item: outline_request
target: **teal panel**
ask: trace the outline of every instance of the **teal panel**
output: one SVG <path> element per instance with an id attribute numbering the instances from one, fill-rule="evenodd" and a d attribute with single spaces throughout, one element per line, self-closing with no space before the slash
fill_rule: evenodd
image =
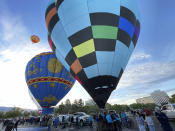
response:
<path id="1" fill-rule="evenodd" d="M 100 51 L 96 51 L 96 55 L 97 61 L 99 72 L 100 75 L 111 75 L 112 70 L 112 66 L 114 54 L 114 52 Z"/>
<path id="2" fill-rule="evenodd" d="M 118 15 L 120 15 L 120 0 L 109 0 L 111 1 L 107 0 L 88 0 L 88 5 L 89 13 L 101 12 L 105 12 L 112 13 Z"/>
<path id="3" fill-rule="evenodd" d="M 64 1 L 58 9 L 58 13 L 59 17 L 61 20 L 64 26 L 65 26 L 72 23 L 75 20 L 79 18 L 84 15 L 88 15 L 89 13 L 88 14 L 88 9 L 86 0 L 64 0 Z"/>
<path id="4" fill-rule="evenodd" d="M 70 42 L 68 41 L 67 36 L 65 32 L 61 22 L 57 22 L 57 23 L 53 29 L 51 36 L 52 39 L 54 44 L 55 44 L 56 48 L 59 49 L 60 52 L 64 58 L 66 57 L 69 52 L 72 48 Z"/>
<path id="5" fill-rule="evenodd" d="M 99 75 L 98 67 L 96 63 L 95 65 L 87 67 L 88 68 L 84 68 L 84 70 L 86 74 L 89 79 Z"/>
<path id="6" fill-rule="evenodd" d="M 77 18 L 69 24 L 64 27 L 65 30 L 68 37 L 81 30 L 91 25 L 90 21 L 89 14 L 85 14 L 85 15 L 80 16 L 82 17 Z"/>

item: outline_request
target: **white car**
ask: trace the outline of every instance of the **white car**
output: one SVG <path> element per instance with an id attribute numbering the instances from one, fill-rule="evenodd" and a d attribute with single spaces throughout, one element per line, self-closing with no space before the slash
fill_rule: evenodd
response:
<path id="1" fill-rule="evenodd" d="M 162 105 L 161 111 L 165 113 L 169 119 L 175 119 L 175 104 L 168 104 L 163 106 Z"/>
<path id="2" fill-rule="evenodd" d="M 85 125 L 90 123 L 89 119 L 90 115 L 88 115 L 84 112 L 76 112 L 78 113 L 74 113 L 73 116 L 73 122 L 76 123 L 76 119 L 78 116 L 78 122 L 80 125 L 81 126 Z"/>

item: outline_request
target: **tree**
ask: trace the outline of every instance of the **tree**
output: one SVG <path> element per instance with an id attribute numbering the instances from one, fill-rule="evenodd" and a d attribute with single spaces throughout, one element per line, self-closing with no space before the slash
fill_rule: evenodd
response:
<path id="1" fill-rule="evenodd" d="M 30 112 L 26 111 L 24 111 L 23 114 L 24 117 L 26 117 L 30 116 Z"/>
<path id="2" fill-rule="evenodd" d="M 173 94 L 170 99 L 171 104 L 172 103 L 175 103 L 175 94 Z"/>
<path id="3" fill-rule="evenodd" d="M 3 119 L 4 117 L 4 112 L 0 111 L 0 119 Z"/>
<path id="4" fill-rule="evenodd" d="M 65 104 L 66 112 L 69 113 L 71 112 L 72 107 L 71 103 L 69 99 L 68 98 L 65 102 Z"/>
<path id="5" fill-rule="evenodd" d="M 13 118 L 22 116 L 22 115 L 21 111 L 17 110 L 11 110 L 5 113 L 5 118 Z"/>

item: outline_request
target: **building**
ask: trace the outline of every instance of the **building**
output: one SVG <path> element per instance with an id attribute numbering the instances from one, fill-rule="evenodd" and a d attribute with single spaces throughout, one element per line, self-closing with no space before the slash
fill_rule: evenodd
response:
<path id="1" fill-rule="evenodd" d="M 151 97 L 152 97 L 156 105 L 161 106 L 161 105 L 169 103 L 169 97 L 166 92 L 158 90 L 155 91 L 151 93 Z"/>
<path id="2" fill-rule="evenodd" d="M 136 98 L 136 102 L 140 104 L 145 104 L 154 103 L 154 101 L 151 96 L 147 96 L 149 97 L 145 97 L 137 99 Z"/>

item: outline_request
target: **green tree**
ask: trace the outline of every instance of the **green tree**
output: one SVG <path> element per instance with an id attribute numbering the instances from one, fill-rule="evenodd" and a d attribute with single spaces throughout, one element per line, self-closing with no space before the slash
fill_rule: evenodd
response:
<path id="1" fill-rule="evenodd" d="M 13 118 L 22 116 L 22 115 L 21 111 L 17 110 L 11 110 L 5 113 L 5 118 Z"/>
<path id="2" fill-rule="evenodd" d="M 38 116 L 38 111 L 32 111 L 30 112 L 31 116 Z"/>
<path id="3" fill-rule="evenodd" d="M 175 94 L 173 94 L 170 99 L 171 104 L 172 103 L 175 103 Z"/>
<path id="4" fill-rule="evenodd" d="M 26 117 L 30 116 L 30 112 L 26 111 L 24 111 L 23 114 L 24 117 Z"/>
<path id="5" fill-rule="evenodd" d="M 65 102 L 66 113 L 70 113 L 72 109 L 72 107 L 71 103 L 69 99 L 68 98 Z"/>
<path id="6" fill-rule="evenodd" d="M 143 109 L 144 108 L 144 104 L 136 103 L 134 103 L 129 106 L 133 109 Z"/>
<path id="7" fill-rule="evenodd" d="M 4 117 L 4 112 L 0 111 L 0 119 L 3 119 Z"/>

